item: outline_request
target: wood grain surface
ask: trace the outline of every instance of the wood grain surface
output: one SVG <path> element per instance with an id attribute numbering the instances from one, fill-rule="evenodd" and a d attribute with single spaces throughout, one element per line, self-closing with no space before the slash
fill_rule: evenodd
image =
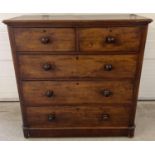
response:
<path id="1" fill-rule="evenodd" d="M 34 106 L 41 105 L 87 105 L 89 106 L 94 104 L 97 105 L 108 105 L 112 104 L 116 106 L 120 104 L 128 104 L 132 103 L 133 87 L 132 82 L 128 81 L 68 81 L 70 82 L 62 81 L 35 81 L 30 82 L 27 81 L 22 83 L 23 91 L 23 98 L 25 102 L 26 105 L 30 105 Z M 108 90 L 112 93 L 109 97 L 105 97 L 104 94 L 104 90 Z M 48 91 L 53 92 L 52 96 L 48 97 L 47 96 L 46 94 Z"/>
<path id="2" fill-rule="evenodd" d="M 37 51 L 74 51 L 75 49 L 75 38 L 74 29 L 70 28 L 54 29 L 56 28 L 30 28 L 28 29 L 24 28 L 20 28 L 18 29 L 14 29 L 15 38 L 16 46 L 16 50 L 19 51 L 28 51 L 26 52 Z M 49 41 L 45 44 L 41 42 L 41 39 L 44 38 L 44 37 L 49 39 Z"/>
<path id="3" fill-rule="evenodd" d="M 99 107 L 95 106 L 96 107 L 30 107 L 26 108 L 27 114 L 27 120 L 30 127 L 50 128 L 50 127 L 54 128 L 67 127 L 113 127 L 118 126 L 116 127 L 123 126 L 128 126 L 129 114 L 130 109 L 129 108 L 121 107 L 120 108 L 116 107 L 102 107 L 104 106 Z M 55 114 L 55 119 L 51 121 L 48 120 L 48 116 L 51 114 Z M 104 120 L 104 115 L 108 115 L 108 119 Z"/>
<path id="4" fill-rule="evenodd" d="M 136 53 L 139 49 L 141 34 L 141 29 L 138 27 L 118 27 L 113 28 L 109 27 L 111 28 L 84 28 L 79 30 L 79 34 L 80 48 L 81 51 L 88 52 L 95 51 L 93 52 L 100 51 L 136 51 Z M 112 43 L 107 43 L 106 41 L 107 37 L 112 37 L 116 40 Z"/>
<path id="5" fill-rule="evenodd" d="M 135 77 L 136 69 L 137 56 L 135 55 L 69 55 L 71 56 L 65 55 L 22 55 L 20 56 L 19 57 L 19 65 L 21 77 L 24 79 L 45 79 L 72 78 L 133 78 Z M 109 65 L 113 66 L 112 67 L 111 69 L 105 68 Z M 50 67 L 48 68 L 43 68 L 45 67 Z"/>

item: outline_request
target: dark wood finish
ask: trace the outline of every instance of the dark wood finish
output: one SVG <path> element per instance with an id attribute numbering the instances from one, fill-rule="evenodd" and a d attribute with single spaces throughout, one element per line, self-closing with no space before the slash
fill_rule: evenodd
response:
<path id="1" fill-rule="evenodd" d="M 138 51 L 139 49 L 141 34 L 141 28 L 139 27 L 118 27 L 112 28 L 114 27 L 110 28 L 84 28 L 79 30 L 79 34 L 80 48 L 81 51 L 88 52 L 95 51 L 93 52 L 100 51 L 116 51 L 114 52 L 121 51 Z"/>
<path id="2" fill-rule="evenodd" d="M 35 81 L 30 82 L 31 81 L 22 83 L 23 91 L 23 98 L 25 102 L 23 103 L 34 106 L 39 105 L 80 105 L 94 105 L 92 104 L 99 105 L 107 105 L 112 104 L 116 106 L 118 105 L 116 104 L 131 104 L 132 102 L 133 86 L 131 82 L 127 81 L 93 81 L 95 82 L 89 81 L 72 81 L 68 82 L 64 81 L 49 81 L 51 82 L 45 81 Z M 107 93 L 110 92 L 110 95 Z"/>
<path id="3" fill-rule="evenodd" d="M 24 128 L 24 135 L 26 138 L 35 137 L 39 137 L 37 138 L 44 137 L 98 137 L 96 136 L 101 137 L 106 136 L 104 137 L 111 136 L 109 137 L 124 136 L 132 137 L 134 132 L 134 126 L 133 128 L 127 127 L 111 127 L 113 128 L 107 127 L 99 127 L 93 128 L 95 127 L 79 128 L 72 128 L 74 127 L 68 128 L 36 128 L 32 128 L 28 127 L 30 128 Z"/>
<path id="4" fill-rule="evenodd" d="M 83 107 L 74 106 L 76 107 L 30 107 L 26 108 L 27 118 L 27 122 L 28 120 L 29 127 L 36 128 L 59 128 L 64 127 L 62 128 L 73 127 L 117 127 L 128 126 L 129 117 L 129 113 L 130 109 L 126 107 L 98 107 L 97 106 L 93 107 L 87 107 L 81 106 Z M 107 117 L 108 114 L 108 119 Z"/>
<path id="5" fill-rule="evenodd" d="M 152 22 L 152 19 L 150 19 L 140 16 L 133 14 L 89 14 L 85 15 L 81 14 L 77 15 L 52 15 L 49 14 L 45 15 L 32 15 L 22 16 L 3 21 L 3 22 L 9 26 L 18 27 L 34 27 L 32 26 L 39 27 L 101 27 L 106 26 L 104 27 L 119 26 L 137 26 L 146 25 L 151 22 Z"/>
<path id="6" fill-rule="evenodd" d="M 16 46 L 16 50 L 19 51 L 28 51 L 26 52 L 37 51 L 74 51 L 75 49 L 75 38 L 74 29 L 64 28 L 28 28 L 30 29 L 22 28 L 17 28 L 19 29 L 14 29 L 15 38 Z"/>
<path id="7" fill-rule="evenodd" d="M 31 79 L 35 78 L 40 79 L 49 79 L 54 78 L 52 79 L 65 78 L 118 78 L 134 78 L 136 73 L 136 69 L 137 55 L 70 55 L 72 56 L 64 55 L 43 55 L 45 56 L 39 55 L 20 55 L 19 58 L 19 64 L 21 77 L 24 79 Z"/>
<path id="8" fill-rule="evenodd" d="M 153 20 L 141 16 L 124 14 L 115 14 L 101 15 L 97 14 L 95 15 L 61 15 L 23 16 L 4 21 L 8 26 L 10 40 L 20 100 L 23 119 L 23 128 L 25 137 L 54 137 L 109 136 L 123 136 L 134 137 L 135 122 L 134 124 L 140 78 L 147 32 L 148 24 Z"/>

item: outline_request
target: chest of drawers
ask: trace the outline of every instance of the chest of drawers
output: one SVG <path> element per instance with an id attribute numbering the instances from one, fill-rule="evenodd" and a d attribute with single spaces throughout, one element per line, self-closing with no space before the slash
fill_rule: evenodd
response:
<path id="1" fill-rule="evenodd" d="M 25 137 L 47 137 L 92 136 L 127 136 L 132 137 L 134 134 L 135 125 L 134 123 L 141 70 L 148 25 L 152 20 L 135 15 L 116 15 L 50 15 L 26 16 L 18 17 L 4 21 L 8 26 L 9 35 L 11 44 L 14 63 L 23 119 L 23 128 Z"/>

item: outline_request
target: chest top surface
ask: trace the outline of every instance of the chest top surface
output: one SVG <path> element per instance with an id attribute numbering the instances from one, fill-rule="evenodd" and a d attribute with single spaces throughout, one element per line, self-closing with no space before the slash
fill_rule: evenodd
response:
<path id="1" fill-rule="evenodd" d="M 55 24 L 52 26 L 61 26 L 61 24 L 67 25 L 68 26 L 72 26 L 91 25 L 105 25 L 109 24 L 113 25 L 120 24 L 118 25 L 129 24 L 141 24 L 139 25 L 146 24 L 152 22 L 152 19 L 147 18 L 133 14 L 44 14 L 40 15 L 25 15 L 2 21 L 9 26 L 35 26 L 35 24 L 37 24 L 36 26 L 46 26 L 46 24 Z"/>

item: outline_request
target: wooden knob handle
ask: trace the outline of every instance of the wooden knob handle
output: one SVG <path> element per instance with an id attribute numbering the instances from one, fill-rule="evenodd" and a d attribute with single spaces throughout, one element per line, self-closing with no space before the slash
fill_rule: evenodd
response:
<path id="1" fill-rule="evenodd" d="M 113 67 L 111 64 L 106 64 L 104 67 L 104 70 L 106 71 L 110 71 L 114 68 Z"/>
<path id="2" fill-rule="evenodd" d="M 48 71 L 52 69 L 52 65 L 48 63 L 47 63 L 43 65 L 43 69 L 46 71 Z"/>
<path id="3" fill-rule="evenodd" d="M 112 95 L 112 92 L 109 90 L 106 89 L 102 91 L 102 95 L 106 97 L 108 97 Z"/>
<path id="4" fill-rule="evenodd" d="M 55 114 L 49 114 L 48 117 L 48 121 L 50 122 L 54 121 L 56 117 Z"/>
<path id="5" fill-rule="evenodd" d="M 106 37 L 106 43 L 111 44 L 115 43 L 116 42 L 116 38 L 111 36 L 107 36 L 109 37 Z"/>
<path id="6" fill-rule="evenodd" d="M 51 97 L 53 97 L 54 93 L 53 91 L 49 90 L 45 93 L 46 96 L 50 98 Z"/>
<path id="7" fill-rule="evenodd" d="M 48 44 L 50 41 L 49 37 L 42 37 L 41 39 L 41 43 L 46 44 Z"/>
<path id="8" fill-rule="evenodd" d="M 102 117 L 103 122 L 104 121 L 108 121 L 110 117 L 110 115 L 108 114 L 103 114 Z"/>

